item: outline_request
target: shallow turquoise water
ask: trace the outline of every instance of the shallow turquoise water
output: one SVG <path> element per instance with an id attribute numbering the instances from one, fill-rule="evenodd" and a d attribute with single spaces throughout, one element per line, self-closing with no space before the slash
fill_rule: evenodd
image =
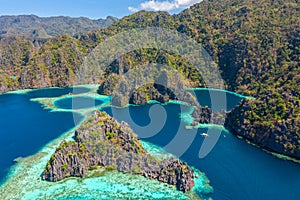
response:
<path id="1" fill-rule="evenodd" d="M 227 132 L 221 131 L 221 135 L 215 147 L 205 158 L 199 158 L 199 151 L 204 139 L 200 134 L 209 130 L 211 134 L 218 134 L 221 130 L 216 127 L 208 125 L 204 128 L 198 129 L 186 129 L 184 121 L 189 120 L 179 118 L 185 113 L 190 113 L 191 108 L 178 104 L 171 103 L 163 105 L 167 115 L 167 120 L 163 127 L 155 134 L 150 134 L 152 126 L 147 126 L 151 121 L 150 108 L 158 104 L 154 103 L 150 105 L 128 107 L 131 121 L 126 119 L 126 109 L 116 109 L 113 113 L 118 120 L 134 123 L 140 127 L 133 127 L 146 143 L 145 147 L 158 156 L 168 156 L 159 149 L 163 147 L 166 151 L 174 154 L 206 174 L 215 191 L 210 196 L 217 200 L 230 199 L 300 199 L 299 187 L 300 183 L 300 165 L 276 158 L 250 145 Z M 81 182 L 77 180 L 69 180 L 63 183 L 55 184 L 44 182 L 37 180 L 48 158 L 41 156 L 49 151 L 49 156 L 55 149 L 55 144 L 42 149 L 47 144 L 56 138 L 60 137 L 62 133 L 74 127 L 73 113 L 80 118 L 84 116 L 75 112 L 55 112 L 43 109 L 42 105 L 36 102 L 29 101 L 30 98 L 41 98 L 58 97 L 72 93 L 72 89 L 56 89 L 36 90 L 21 94 L 6 94 L 0 96 L 0 113 L 2 117 L 0 123 L 2 140 L 0 140 L 0 176 L 2 180 L 14 163 L 13 159 L 20 157 L 25 157 L 39 152 L 43 153 L 21 161 L 11 173 L 13 175 L 22 174 L 11 179 L 4 183 L 9 184 L 12 192 L 24 192 L 23 199 L 34 199 L 38 196 L 42 199 L 48 197 L 54 199 L 96 199 L 94 195 L 111 195 L 110 197 L 102 196 L 103 199 L 116 198 L 122 199 L 122 196 L 131 195 L 137 199 L 141 193 L 145 193 L 145 199 L 152 197 L 175 199 L 182 197 L 182 193 L 177 193 L 172 189 L 156 182 L 152 184 L 141 177 L 130 177 L 140 184 L 136 189 L 130 185 L 125 189 L 123 183 L 128 180 L 128 176 L 113 173 L 102 178 L 88 179 Z M 230 109 L 241 100 L 241 96 L 225 93 L 227 104 L 226 109 Z M 201 104 L 210 106 L 210 101 L 207 91 L 200 90 L 196 92 Z M 221 91 L 214 91 L 214 97 L 225 96 Z M 91 91 L 87 88 L 82 88 L 78 95 Z M 119 196 L 112 192 L 117 187 L 121 191 Z M 200 186 L 205 182 L 201 176 L 198 181 Z M 112 114 L 110 106 L 102 109 Z M 141 183 L 145 183 L 149 184 L 147 192 Z M 35 189 L 29 193 L 27 185 Z M 28 171 L 22 171 L 22 167 L 28 167 Z M 182 146 L 186 146 L 185 150 L 180 150 Z M 199 189 L 202 193 L 205 187 Z M 181 140 L 174 140 L 177 136 Z M 152 143 L 160 148 L 153 147 Z M 118 186 L 117 180 L 121 181 Z M 217 109 L 224 109 L 223 106 Z M 66 99 L 67 95 L 61 99 Z M 14 185 L 17 181 L 18 185 Z"/>
<path id="2" fill-rule="evenodd" d="M 300 181 L 300 165 L 293 162 L 279 159 L 239 139 L 226 131 L 213 125 L 207 125 L 206 128 L 199 128 L 196 132 L 192 129 L 187 129 L 181 126 L 181 120 L 178 113 L 184 112 L 188 112 L 189 108 L 175 104 L 168 104 L 164 106 L 168 114 L 167 121 L 162 129 L 156 135 L 143 139 L 146 141 L 157 145 L 176 155 L 198 169 L 206 174 L 214 190 L 212 195 L 213 199 L 221 200 L 228 199 L 251 199 L 255 200 L 260 199 L 272 200 L 291 199 L 295 200 L 300 199 L 300 193 L 299 189 Z M 146 105 L 144 106 L 135 106 L 129 107 L 129 113 L 134 123 L 145 127 L 143 132 L 152 131 L 146 127 L 151 120 L 148 114 L 152 105 Z M 209 131 L 209 135 L 218 134 L 221 130 L 222 134 L 213 150 L 204 158 L 199 158 L 199 152 L 204 140 L 205 139 L 199 135 Z M 127 121 L 127 110 L 115 108 L 113 113 L 111 108 L 104 108 L 104 110 L 116 118 L 120 121 Z M 136 133 L 145 137 L 144 133 L 140 132 L 140 128 L 136 129 L 132 126 Z M 196 95 L 203 98 L 208 93 L 200 94 Z M 188 146 L 187 150 L 180 151 L 180 148 Z M 174 139 L 179 136 L 181 139 Z M 210 101 L 206 99 L 202 101 Z"/>
<path id="3" fill-rule="evenodd" d="M 100 105 L 104 103 L 105 101 L 97 99 L 95 99 L 91 97 L 66 97 L 68 98 L 59 99 L 54 102 L 54 104 L 57 108 L 75 110 L 88 108 L 92 108 Z"/>
<path id="4" fill-rule="evenodd" d="M 2 184 L 0 188 L 0 199 L 89 199 L 122 199 L 130 198 L 137 199 L 141 198 L 146 199 L 152 198 L 159 199 L 179 199 L 194 198 L 195 193 L 190 193 L 194 197 L 189 197 L 166 184 L 139 176 L 131 175 L 125 175 L 121 173 L 107 173 L 102 177 L 79 179 L 72 179 L 57 183 L 51 183 L 44 181 L 40 181 L 40 176 L 46 163 L 55 149 L 62 139 L 68 140 L 72 139 L 72 131 L 65 135 L 63 133 L 73 128 L 83 117 L 80 113 L 84 115 L 91 113 L 100 105 L 107 102 L 110 98 L 88 93 L 90 89 L 84 89 L 80 92 L 75 94 L 70 88 L 63 89 L 53 88 L 54 89 L 39 90 L 14 92 L 0 96 L 0 99 L 5 107 L 0 108 L 1 112 L 7 114 L 11 123 L 20 122 L 18 117 L 22 117 L 22 126 L 10 128 L 7 132 L 14 136 L 10 141 L 10 137 L 3 137 L 3 143 L 10 144 L 17 141 L 20 145 L 8 145 L 7 151 L 4 153 L 4 146 L 0 146 L 0 152 L 8 157 L 1 156 L 8 161 L 7 165 L 0 163 L 2 169 L 4 169 L 2 179 L 8 174 L 8 178 Z M 206 183 L 207 179 L 201 174 L 197 180 L 197 191 L 199 195 L 211 192 L 211 187 Z M 160 148 L 149 143 L 144 142 L 145 148 L 152 154 L 159 157 L 168 157 L 172 156 Z M 83 107 L 73 108 L 73 101 L 58 107 L 54 102 L 69 100 L 83 100 L 83 102 L 76 102 Z M 30 140 L 23 140 L 27 137 L 40 134 L 40 136 Z M 2 120 L 2 127 L 8 127 L 12 125 Z M 92 103 L 96 106 L 90 106 L 92 97 L 100 103 Z M 62 129 L 56 134 L 55 127 L 60 128 L 67 127 L 66 129 Z M 18 162 L 14 165 L 13 161 L 15 158 Z M 25 148 L 19 148 L 21 143 Z M 89 104 L 84 100 L 89 99 Z M 39 104 L 39 102 L 44 103 L 46 105 Z M 49 119 L 48 115 L 54 117 Z M 71 102 L 72 107 L 68 107 Z M 29 127 L 25 126 L 26 123 Z"/>

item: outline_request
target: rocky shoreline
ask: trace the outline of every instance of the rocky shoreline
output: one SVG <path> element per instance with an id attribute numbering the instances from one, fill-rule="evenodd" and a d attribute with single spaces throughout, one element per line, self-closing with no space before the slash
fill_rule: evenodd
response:
<path id="1" fill-rule="evenodd" d="M 119 123 L 104 112 L 100 112 L 96 111 L 93 117 L 88 119 L 77 129 L 74 137 L 75 141 L 67 142 L 63 141 L 49 160 L 42 175 L 42 179 L 53 182 L 59 181 L 69 177 L 84 177 L 88 171 L 100 167 L 104 167 L 108 170 L 116 170 L 120 172 L 137 174 L 148 178 L 153 179 L 176 186 L 177 190 L 184 192 L 190 191 L 194 185 L 194 171 L 185 163 L 173 158 L 163 159 L 159 159 L 148 154 L 141 144 L 137 137 L 126 123 Z"/>
<path id="2" fill-rule="evenodd" d="M 297 130 L 292 127 L 300 127 L 300 120 L 277 121 L 271 125 L 262 126 L 262 122 L 253 123 L 259 119 L 253 120 L 246 120 L 250 113 L 253 109 L 249 103 L 252 100 L 244 99 L 242 102 L 230 111 L 226 111 L 222 110 L 218 112 L 215 112 L 210 108 L 197 105 L 192 113 L 193 121 L 190 125 L 193 126 L 197 126 L 200 124 L 212 124 L 223 125 L 227 130 L 236 135 L 240 136 L 254 144 L 268 151 L 290 157 L 300 161 L 300 154 L 299 143 L 297 138 L 292 137 L 298 134 Z M 162 86 L 153 84 L 149 84 L 141 89 L 134 90 L 130 99 L 130 104 L 140 105 L 144 105 L 150 100 L 155 100 L 161 103 L 165 103 L 171 100 L 177 100 L 177 98 L 171 90 Z M 109 95 L 113 87 L 114 86 L 102 84 L 98 89 L 98 93 L 108 95 Z M 269 101 L 268 98 L 265 99 Z"/>
<path id="3" fill-rule="evenodd" d="M 236 135 L 242 136 L 243 138 L 248 140 L 253 143 L 266 150 L 288 156 L 300 160 L 300 149 L 295 147 L 299 146 L 299 141 L 294 138 L 293 135 L 297 135 L 297 130 L 294 128 L 300 126 L 300 120 L 275 122 L 272 127 L 268 125 L 266 125 L 259 123 L 251 123 L 251 115 L 254 111 L 249 100 L 244 100 L 227 115 L 226 120 L 224 125 L 227 130 Z"/>
<path id="4" fill-rule="evenodd" d="M 204 107 L 191 98 L 190 98 L 185 98 L 184 102 L 187 102 L 195 107 L 192 116 L 194 120 L 190 125 L 195 127 L 201 124 L 213 124 L 222 125 L 233 134 L 238 135 L 254 143 L 262 148 L 272 152 L 279 153 L 293 158 L 300 159 L 300 152 L 298 140 L 292 137 L 297 135 L 297 130 L 293 130 L 293 127 L 300 127 L 300 121 L 275 121 L 274 124 L 270 124 L 262 125 L 271 119 L 265 119 L 262 121 L 258 118 L 248 119 L 249 123 L 245 124 L 244 121 L 249 116 L 249 112 L 254 112 L 246 99 L 230 111 L 223 110 L 216 112 L 212 109 L 208 107 Z M 165 103 L 171 100 L 179 100 L 170 89 L 154 84 L 155 85 L 150 85 L 134 90 L 130 98 L 130 104 L 142 105 L 146 104 L 148 100 L 155 100 L 161 103 Z M 113 89 L 112 85 L 101 84 L 98 91 L 101 94 L 105 94 L 110 95 Z M 258 103 L 258 107 L 262 107 Z"/>

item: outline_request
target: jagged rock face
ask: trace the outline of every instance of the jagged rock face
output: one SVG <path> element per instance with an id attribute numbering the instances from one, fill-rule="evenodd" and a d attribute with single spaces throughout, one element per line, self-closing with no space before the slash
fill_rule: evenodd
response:
<path id="1" fill-rule="evenodd" d="M 150 100 L 155 100 L 161 103 L 165 103 L 170 101 L 171 100 L 177 100 L 176 96 L 175 95 L 170 89 L 158 84 L 148 84 L 144 86 L 133 90 L 132 93 L 127 94 L 130 96 L 129 101 L 130 102 L 126 102 L 130 104 L 141 105 L 145 105 Z M 110 78 L 105 81 L 99 86 L 98 93 L 104 95 L 112 95 L 114 91 L 115 92 L 119 92 L 114 90 L 117 83 L 116 83 L 119 79 L 118 80 L 117 75 L 111 75 Z M 118 98 L 123 98 L 127 95 L 126 91 L 119 91 L 120 95 L 116 94 L 114 94 L 114 100 L 112 103 L 116 106 L 123 106 L 121 102 L 122 102 L 122 99 L 118 100 L 115 99 Z"/>
<path id="2" fill-rule="evenodd" d="M 156 179 L 162 182 L 165 182 L 170 184 L 175 185 L 178 190 L 185 192 L 189 191 L 194 185 L 193 175 L 193 171 L 190 168 L 186 163 L 183 163 L 178 160 L 174 160 L 170 159 L 169 164 L 164 166 L 158 171 L 147 171 L 143 172 L 143 176 L 147 177 L 148 178 Z"/>
<path id="3" fill-rule="evenodd" d="M 274 122 L 272 128 L 270 125 L 261 123 L 256 119 L 252 119 L 249 114 L 254 112 L 254 110 L 249 101 L 250 100 L 244 100 L 228 114 L 225 123 L 225 128 L 229 130 L 232 133 L 242 136 L 247 139 L 257 144 L 261 147 L 265 149 L 270 150 L 274 152 L 294 157 L 300 159 L 300 148 L 299 141 L 297 141 L 295 136 L 298 134 L 296 128 L 300 126 L 300 121 L 295 120 L 279 121 Z"/>
<path id="4" fill-rule="evenodd" d="M 119 123 L 105 113 L 96 112 L 94 116 L 86 121 L 82 125 L 75 133 L 75 141 L 67 142 L 63 142 L 53 155 L 47 164 L 42 177 L 43 180 L 54 181 L 59 181 L 68 177 L 84 177 L 90 168 L 97 166 L 109 167 L 124 173 L 133 173 L 141 175 L 147 178 L 155 179 L 159 181 L 174 185 L 179 190 L 185 192 L 191 190 L 194 185 L 194 172 L 187 164 L 173 158 L 165 159 L 158 159 L 148 154 L 142 146 L 137 137 L 126 123 Z"/>
<path id="5" fill-rule="evenodd" d="M 113 91 L 118 83 L 119 79 L 119 76 L 117 74 L 113 73 L 111 74 L 110 74 L 106 80 L 102 82 L 97 91 L 98 94 L 105 95 L 111 95 Z"/>
<path id="6" fill-rule="evenodd" d="M 191 125 L 197 125 L 198 123 L 203 124 L 214 124 L 223 125 L 225 121 L 226 116 L 226 112 L 223 110 L 222 110 L 219 112 L 213 112 L 213 110 L 212 109 L 207 107 L 197 106 L 194 110 L 192 114 L 194 120 Z"/>
<path id="7" fill-rule="evenodd" d="M 153 100 L 157 101 L 161 103 L 166 103 L 171 100 L 180 101 L 184 102 L 193 106 L 198 105 L 196 96 L 191 93 L 187 89 L 191 87 L 188 80 L 184 79 L 182 75 L 178 72 L 174 73 L 172 70 L 168 69 L 161 70 L 154 67 L 150 65 L 149 68 L 150 72 L 147 72 L 147 75 L 143 76 L 143 75 L 136 77 L 134 71 L 126 75 L 116 74 L 115 69 L 114 69 L 112 74 L 108 75 L 105 79 L 100 81 L 100 85 L 97 92 L 102 95 L 112 95 L 112 105 L 116 106 L 121 107 L 128 105 L 128 104 L 143 105 L 147 104 L 148 101 Z M 143 67 L 135 69 L 140 73 Z"/>
<path id="8" fill-rule="evenodd" d="M 131 104 L 142 105 L 146 104 L 149 100 L 155 100 L 161 103 L 165 103 L 170 101 L 168 100 L 176 100 L 176 98 L 173 92 L 169 89 L 161 85 L 155 84 L 151 85 L 149 85 L 145 86 L 144 90 L 140 90 L 138 89 L 134 90 L 129 102 Z"/>
<path id="9" fill-rule="evenodd" d="M 79 148 L 79 143 L 69 143 L 62 141 L 61 148 L 57 149 L 56 153 L 52 156 L 43 174 L 42 178 L 45 180 L 54 181 L 58 181 L 71 176 L 76 177 L 82 177 L 88 172 L 89 166 L 93 166 L 96 162 L 93 156 L 90 155 L 88 151 Z"/>
<path id="10" fill-rule="evenodd" d="M 113 95 L 112 104 L 115 106 L 124 106 L 123 97 L 129 95 L 130 97 L 129 102 L 125 102 L 127 103 L 136 105 L 145 105 L 150 100 L 155 100 L 161 103 L 165 103 L 171 100 L 179 100 L 171 89 L 168 88 L 163 85 L 157 84 L 156 83 L 144 85 L 144 86 L 133 90 L 132 93 L 127 93 L 126 89 L 123 91 L 114 90 L 120 79 L 117 74 L 111 74 L 109 78 L 102 82 L 98 89 L 97 93 L 104 95 Z M 196 99 L 194 99 L 191 93 L 185 93 L 183 88 L 181 88 L 179 93 L 181 98 L 180 100 L 193 106 L 196 106 L 194 110 L 192 115 L 195 119 L 191 125 L 195 126 L 199 124 L 216 124 L 223 125 L 225 121 L 226 111 L 222 110 L 219 112 L 213 112 L 212 108 L 204 107 L 200 106 Z M 161 79 L 167 79 L 166 77 Z M 163 80 L 158 82 L 164 82 Z M 122 94 L 118 94 L 119 91 Z M 163 83 L 166 85 L 168 83 Z"/>

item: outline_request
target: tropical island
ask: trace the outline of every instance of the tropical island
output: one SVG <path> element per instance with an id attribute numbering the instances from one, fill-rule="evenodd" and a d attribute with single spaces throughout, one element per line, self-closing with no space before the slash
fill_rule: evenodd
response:
<path id="1" fill-rule="evenodd" d="M 137 136 L 125 122 L 119 123 L 104 112 L 100 112 L 96 111 L 93 116 L 86 120 L 75 133 L 75 141 L 67 142 L 63 141 L 52 156 L 48 163 L 42 176 L 43 180 L 56 182 L 69 177 L 79 177 L 83 178 L 89 170 L 96 169 L 103 166 L 107 170 L 116 170 L 120 172 L 138 174 L 150 179 L 153 179 L 173 185 L 180 191 L 186 192 L 191 190 L 194 185 L 194 171 L 185 163 L 173 158 L 165 159 L 160 159 L 150 155 L 146 151 L 143 147 Z"/>
<path id="2" fill-rule="evenodd" d="M 2 55 L 0 74 L 0 92 L 28 88 L 41 88 L 55 86 L 64 87 L 74 85 L 77 73 L 82 65 L 85 56 L 104 39 L 119 32 L 141 27 L 156 26 L 173 29 L 186 34 L 198 41 L 215 60 L 219 67 L 228 90 L 251 96 L 256 100 L 246 100 L 227 117 L 226 127 L 234 133 L 242 136 L 266 149 L 299 159 L 300 144 L 299 135 L 300 112 L 299 103 L 299 40 L 299 1 L 273 1 L 265 0 L 260 2 L 236 1 L 223 0 L 219 2 L 211 1 L 204 1 L 189 8 L 177 15 L 170 15 L 164 12 L 150 12 L 142 11 L 116 21 L 107 28 L 74 37 L 67 35 L 60 35 L 41 41 L 19 36 L 1 37 L 0 44 Z M 118 68 L 121 64 L 123 69 L 127 70 L 134 66 L 151 62 L 165 63 L 177 70 L 188 79 L 193 87 L 206 87 L 200 75 L 180 57 L 158 50 L 141 49 L 125 55 L 119 60 L 111 64 L 107 71 L 107 76 L 97 82 L 112 78 L 118 73 Z M 269 17 L 273 15 L 281 16 L 277 18 Z"/>
<path id="3" fill-rule="evenodd" d="M 54 33 L 49 27 L 39 27 L 39 30 L 31 30 L 19 35 L 3 33 L 0 37 L 0 93 L 16 90 L 74 86 L 82 69 L 86 57 L 90 55 L 97 46 L 109 38 L 122 32 L 138 28 L 157 27 L 168 29 L 187 35 L 205 49 L 212 58 L 221 74 L 226 90 L 253 97 L 244 99 L 234 108 L 228 111 L 222 110 L 218 112 L 197 104 L 191 114 L 193 119 L 190 125 L 196 127 L 200 124 L 221 124 L 231 133 L 244 139 L 260 148 L 299 162 L 300 158 L 300 50 L 300 5 L 298 0 L 277 1 L 269 0 L 252 1 L 242 0 L 223 0 L 219 1 L 205 0 L 177 14 L 171 15 L 165 12 L 140 11 L 121 19 L 109 18 L 99 30 L 89 30 L 99 26 L 99 22 L 90 22 L 94 24 L 81 30 Z M 187 192 L 193 187 L 194 171 L 185 163 L 177 159 L 158 159 L 148 154 L 141 145 L 137 137 L 126 123 L 121 123 L 101 112 L 96 112 L 94 116 L 89 118 L 77 129 L 73 141 L 63 141 L 49 160 L 42 175 L 42 179 L 53 182 L 62 180 L 69 177 L 84 177 L 90 170 L 101 168 L 139 175 L 173 185 L 180 191 Z M 208 88 L 204 75 L 210 76 L 211 71 L 203 75 L 190 62 L 179 55 L 159 49 L 147 48 L 128 52 L 112 62 L 99 79 L 91 79 L 86 83 L 99 85 L 97 93 L 103 95 L 112 95 L 123 74 L 137 66 L 144 66 L 153 63 L 167 65 L 179 73 L 182 78 L 176 78 L 179 84 L 192 86 L 192 88 Z M 135 89 L 126 104 L 145 105 L 151 100 L 163 103 L 179 100 L 172 89 L 153 83 Z M 87 19 L 78 19 L 79 23 Z M 183 96 L 191 97 L 184 92 Z M 119 105 L 124 106 L 121 100 Z"/>

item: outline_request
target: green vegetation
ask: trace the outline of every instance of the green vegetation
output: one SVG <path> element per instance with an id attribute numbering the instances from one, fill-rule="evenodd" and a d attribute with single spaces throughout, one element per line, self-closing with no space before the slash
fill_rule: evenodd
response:
<path id="1" fill-rule="evenodd" d="M 65 163 L 62 165 L 62 168 L 65 172 L 67 170 L 68 166 L 69 165 Z"/>
<path id="2" fill-rule="evenodd" d="M 109 140 L 113 138 L 114 136 L 115 138 L 116 133 L 114 132 L 106 132 L 105 134 L 106 136 Z"/>
<path id="3" fill-rule="evenodd" d="M 85 120 L 84 124 L 89 124 L 88 129 L 81 126 L 75 131 L 75 141 L 68 143 L 63 141 L 59 147 L 52 156 L 57 160 L 51 159 L 46 166 L 42 175 L 42 180 L 57 182 L 69 177 L 89 177 L 102 176 L 107 172 L 116 171 L 124 173 L 131 173 L 141 175 L 147 178 L 155 179 L 161 182 L 168 183 L 176 186 L 177 189 L 184 192 L 190 191 L 194 185 L 194 173 L 188 166 L 182 167 L 182 162 L 174 158 L 164 159 L 160 159 L 156 162 L 148 162 L 157 160 L 148 154 L 141 144 L 136 135 L 126 123 L 119 123 L 104 112 L 96 111 L 93 116 L 89 116 L 95 121 Z M 101 132 L 96 140 L 92 135 L 96 130 Z M 117 134 L 111 141 L 107 137 L 107 133 L 109 136 Z M 100 120 L 105 124 L 98 126 Z M 84 152 L 80 149 L 84 146 Z M 164 174 L 160 173 L 163 169 Z"/>
<path id="4" fill-rule="evenodd" d="M 254 96 L 256 100 L 247 102 L 248 109 L 241 108 L 230 118 L 234 121 L 241 121 L 241 123 L 236 123 L 235 130 L 241 130 L 238 134 L 248 137 L 263 147 L 300 158 L 300 106 L 300 95 L 299 91 L 300 79 L 300 36 L 299 32 L 300 22 L 300 6 L 299 1 L 292 0 L 284 1 L 275 1 L 267 0 L 253 1 L 239 0 L 233 1 L 229 0 L 213 1 L 207 0 L 193 6 L 177 15 L 171 16 L 165 13 L 156 13 L 143 11 L 130 16 L 116 22 L 106 30 L 101 32 L 117 30 L 121 31 L 133 28 L 158 25 L 165 28 L 175 29 L 192 37 L 202 44 L 218 65 L 228 89 L 247 95 Z M 172 63 L 168 54 L 162 56 L 167 63 Z M 152 55 L 146 49 L 136 54 L 145 57 L 142 53 Z M 202 80 L 197 75 L 196 80 Z M 202 86 L 200 81 L 196 86 Z M 279 146 L 273 144 L 276 140 Z M 160 19 L 164 23 L 159 23 Z M 176 66 L 180 62 L 175 62 Z"/>
<path id="5" fill-rule="evenodd" d="M 114 171 L 118 168 L 114 165 L 110 165 L 105 167 L 106 171 Z"/>
<path id="6" fill-rule="evenodd" d="M 93 167 L 92 169 L 90 168 L 91 171 L 87 174 L 86 174 L 85 178 L 100 177 L 101 177 L 105 176 L 105 172 L 106 172 L 104 168 L 98 167 L 94 169 Z"/>
<path id="7" fill-rule="evenodd" d="M 132 168 L 132 172 L 136 174 L 142 173 L 143 171 L 140 167 L 136 166 L 133 166 Z"/>
<path id="8" fill-rule="evenodd" d="M 96 165 L 97 166 L 93 166 L 89 167 L 89 170 L 95 170 L 100 168 L 100 167 Z"/>
<path id="9" fill-rule="evenodd" d="M 67 141 L 69 142 L 63 141 L 57 149 L 57 151 L 60 151 L 66 147 L 71 145 L 75 143 L 74 141 Z"/>
<path id="10" fill-rule="evenodd" d="M 79 150 L 81 153 L 85 152 L 86 148 L 86 146 L 85 145 L 81 143 L 79 146 Z"/>
<path id="11" fill-rule="evenodd" d="M 109 28 L 78 35 L 74 37 L 63 35 L 57 36 L 47 40 L 40 40 L 32 41 L 18 36 L 0 39 L 0 92 L 24 88 L 58 86 L 66 86 L 74 84 L 77 74 L 80 70 L 85 56 L 103 40 L 120 32 L 140 27 L 155 26 L 176 30 L 193 38 L 204 47 L 218 65 L 227 88 L 232 91 L 255 97 L 257 100 L 250 100 L 236 108 L 230 117 L 233 129 L 239 134 L 266 148 L 300 158 L 300 95 L 299 91 L 300 79 L 300 36 L 299 32 L 300 22 L 300 4 L 298 0 L 261 0 L 257 1 L 239 0 L 223 0 L 217 1 L 205 0 L 176 15 L 172 16 L 165 12 L 150 12 L 142 11 L 115 21 Z M 125 72 L 134 67 L 144 64 L 154 63 L 167 64 L 178 71 L 189 80 L 192 86 L 205 87 L 201 76 L 189 62 L 177 55 L 157 49 L 139 49 L 122 56 L 108 67 L 100 82 L 104 89 L 104 94 L 109 94 L 111 89 L 116 83 L 120 69 Z M 10 77 L 16 75 L 16 80 Z"/>

